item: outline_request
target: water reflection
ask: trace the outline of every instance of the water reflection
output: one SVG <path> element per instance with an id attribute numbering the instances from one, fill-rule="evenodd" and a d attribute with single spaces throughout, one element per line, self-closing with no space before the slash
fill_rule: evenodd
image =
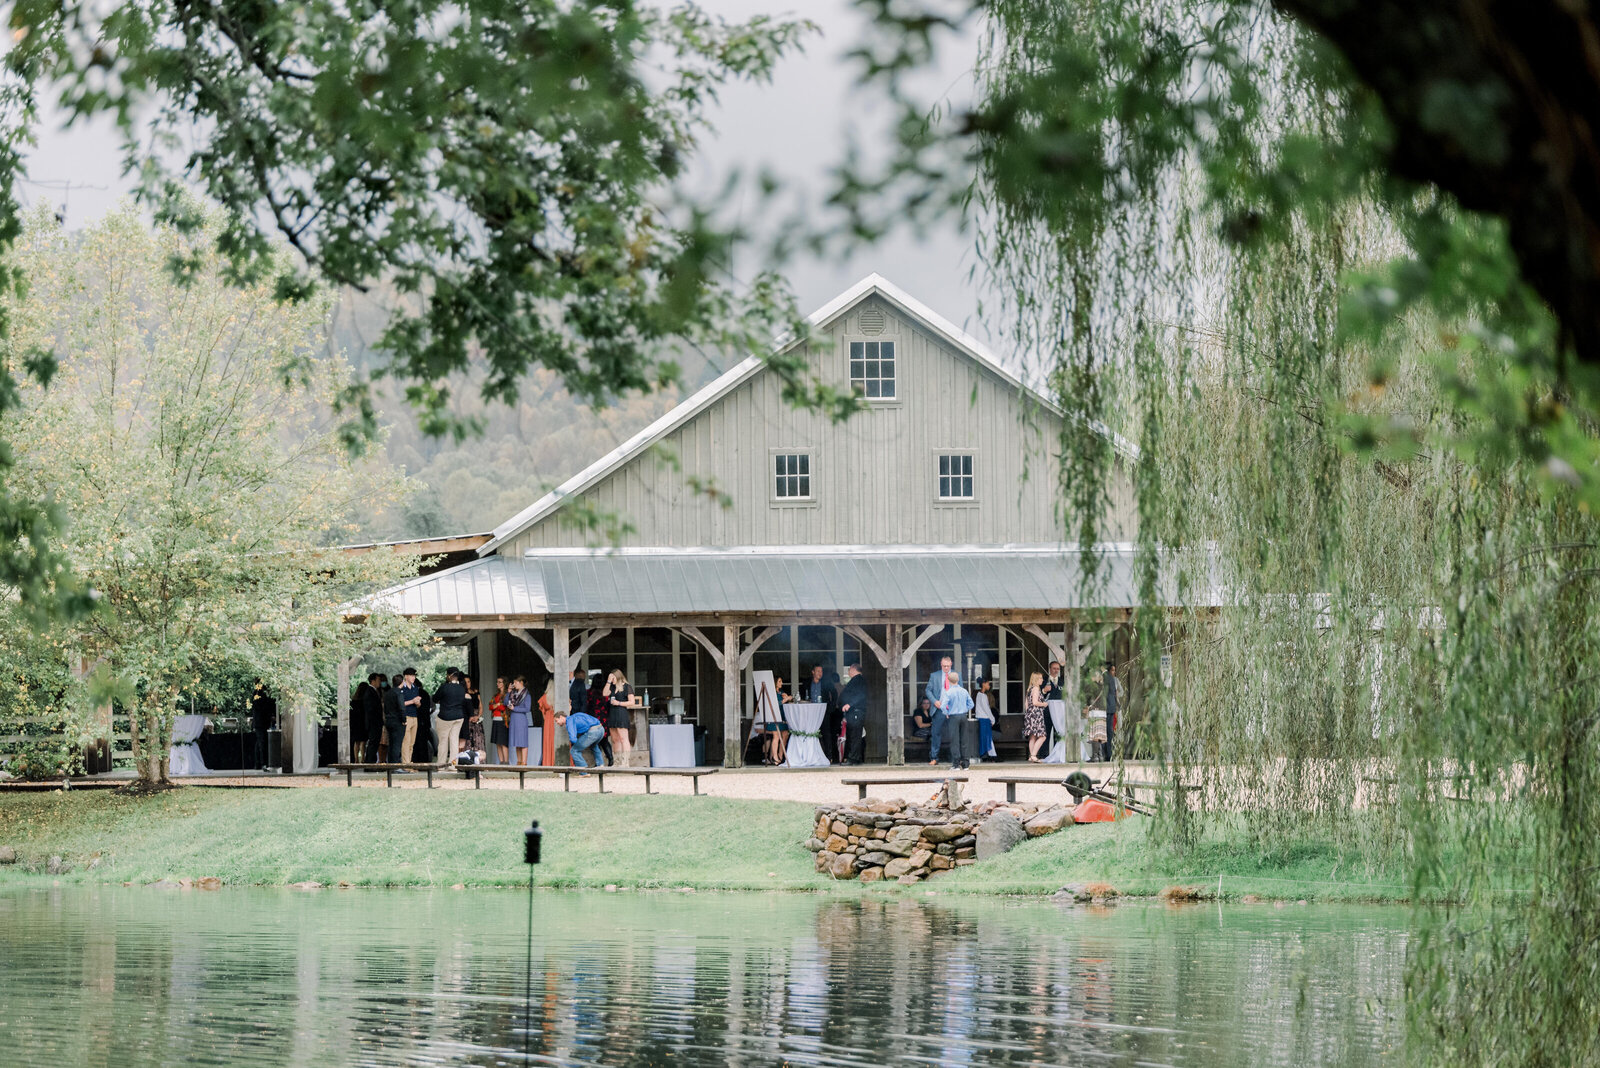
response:
<path id="1" fill-rule="evenodd" d="M 1404 946 L 1403 913 L 1375 908 L 1129 907 L 1100 910 L 994 900 L 894 899 L 834 901 L 796 895 L 538 894 L 529 1033 L 524 1031 L 525 899 L 513 893 L 73 890 L 0 893 L 0 1050 L 20 1063 L 71 1065 L 504 1065 L 521 1063 L 525 1037 L 535 1063 L 627 1065 L 877 1064 L 1354 1065 L 1379 1062 L 1396 1037 L 1395 1006 Z"/>

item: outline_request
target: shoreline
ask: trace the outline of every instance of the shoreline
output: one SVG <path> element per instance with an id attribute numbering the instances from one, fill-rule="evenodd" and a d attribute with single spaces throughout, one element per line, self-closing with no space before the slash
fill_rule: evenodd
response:
<path id="1" fill-rule="evenodd" d="M 1148 842 L 1142 820 L 1075 827 L 1024 842 L 1005 854 L 911 887 L 830 879 L 813 871 L 813 855 L 802 846 L 815 820 L 811 802 L 632 794 L 348 790 L 340 788 L 256 791 L 176 790 L 153 797 L 129 798 L 101 791 L 0 795 L 0 850 L 15 849 L 17 863 L 0 863 L 0 888 L 64 886 L 177 886 L 292 888 L 526 889 L 529 872 L 522 862 L 522 830 L 535 818 L 545 832 L 543 858 L 534 885 L 547 889 L 631 892 L 781 892 L 853 897 L 979 896 L 1048 901 L 1070 886 L 1078 899 L 1135 898 L 1270 903 L 1406 904 L 1411 896 L 1400 871 L 1363 869 L 1356 857 L 1308 840 L 1279 857 L 1261 857 L 1235 841 L 1207 841 L 1179 859 Z"/>

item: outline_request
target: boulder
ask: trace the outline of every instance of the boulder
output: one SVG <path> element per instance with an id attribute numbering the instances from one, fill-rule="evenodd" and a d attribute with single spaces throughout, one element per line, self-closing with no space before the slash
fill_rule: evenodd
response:
<path id="1" fill-rule="evenodd" d="M 860 855 L 857 859 L 857 866 L 861 868 L 886 865 L 894 858 L 888 853 L 881 851 L 872 851 Z"/>
<path id="2" fill-rule="evenodd" d="M 920 881 L 917 876 L 908 874 L 899 876 L 897 882 L 903 885 L 913 885 Z"/>
<path id="3" fill-rule="evenodd" d="M 888 831 L 886 827 L 875 827 L 871 833 L 871 837 L 876 840 L 881 840 L 886 838 L 888 834 Z"/>
<path id="4" fill-rule="evenodd" d="M 831 834 L 843 837 L 848 834 L 848 825 L 839 819 L 833 819 L 830 825 Z"/>
<path id="5" fill-rule="evenodd" d="M 976 837 L 972 834 L 968 834 L 953 841 L 952 844 L 958 849 L 976 846 Z"/>
<path id="6" fill-rule="evenodd" d="M 161 890 L 176 890 L 181 888 L 179 882 L 168 877 L 165 877 L 160 880 L 147 884 L 149 888 Z"/>
<path id="7" fill-rule="evenodd" d="M 1009 850 L 1027 837 L 1027 833 L 1022 823 L 1003 809 L 992 814 L 975 831 L 975 843 L 976 857 L 981 860 L 1000 855 Z"/>
<path id="8" fill-rule="evenodd" d="M 954 854 L 955 848 L 950 842 L 939 843 L 935 848 L 935 852 L 939 855 L 950 856 Z"/>
<path id="9" fill-rule="evenodd" d="M 815 853 L 824 850 L 824 841 L 816 837 L 811 837 L 806 840 L 804 847 L 809 851 Z"/>
<path id="10" fill-rule="evenodd" d="M 892 815 L 901 812 L 905 807 L 905 801 L 898 799 L 890 799 L 886 800 L 874 800 L 858 806 L 866 811 L 878 814 Z"/>
<path id="11" fill-rule="evenodd" d="M 898 878 L 904 876 L 915 867 L 910 861 L 904 858 L 897 858 L 887 863 L 884 867 L 884 877 L 889 878 Z"/>
<path id="12" fill-rule="evenodd" d="M 18 856 L 14 847 L 8 846 L 0 846 L 0 864 L 13 864 L 17 862 Z"/>
<path id="13" fill-rule="evenodd" d="M 954 864 L 958 867 L 962 867 L 971 865 L 975 863 L 975 858 L 957 858 Z"/>
<path id="14" fill-rule="evenodd" d="M 820 839 L 825 839 L 831 832 L 831 817 L 825 814 L 819 817 L 815 828 L 813 832 L 813 837 Z"/>
<path id="15" fill-rule="evenodd" d="M 976 852 L 975 847 L 969 847 L 956 848 L 953 855 L 958 859 L 967 859 L 974 858 Z"/>
<path id="16" fill-rule="evenodd" d="M 869 867 L 862 870 L 859 877 L 862 883 L 869 883 L 881 880 L 884 876 L 885 869 L 879 865 L 875 867 Z"/>
<path id="17" fill-rule="evenodd" d="M 829 863 L 829 872 L 834 879 L 847 879 L 854 878 L 856 874 L 853 858 L 848 856 L 837 856 Z"/>
<path id="18" fill-rule="evenodd" d="M 821 872 L 827 870 L 833 855 L 822 850 L 815 854 L 814 863 L 814 871 Z"/>
<path id="19" fill-rule="evenodd" d="M 871 824 L 853 823 L 848 826 L 848 831 L 850 835 L 858 837 L 870 837 L 874 828 Z"/>
<path id="20" fill-rule="evenodd" d="M 919 848 L 911 853 L 909 860 L 912 868 L 917 868 L 924 867 L 933 855 L 931 850 Z"/>
<path id="21" fill-rule="evenodd" d="M 936 855 L 929 860 L 928 867 L 935 871 L 952 869 L 955 866 L 953 858 L 945 856 Z"/>
<path id="22" fill-rule="evenodd" d="M 958 824 L 945 824 L 947 825 L 924 827 L 920 835 L 925 841 L 935 844 L 952 841 L 967 834 L 969 829 L 965 826 Z"/>
<path id="23" fill-rule="evenodd" d="M 219 877 L 211 876 L 201 877 L 195 884 L 198 889 L 206 891 L 214 891 L 222 889 L 223 883 Z"/>
<path id="24" fill-rule="evenodd" d="M 46 866 L 46 873 L 52 875 L 58 875 L 63 874 L 71 870 L 70 864 L 66 863 L 60 855 L 52 855 L 48 860 Z"/>
<path id="25" fill-rule="evenodd" d="M 1073 822 L 1070 808 L 1055 807 L 1043 810 L 1028 820 L 1024 825 L 1028 837 L 1035 837 L 1055 832 Z"/>
<path id="26" fill-rule="evenodd" d="M 848 847 L 848 843 L 847 839 L 839 835 L 835 834 L 829 836 L 825 843 L 824 847 L 828 852 L 837 853 L 841 853 Z"/>

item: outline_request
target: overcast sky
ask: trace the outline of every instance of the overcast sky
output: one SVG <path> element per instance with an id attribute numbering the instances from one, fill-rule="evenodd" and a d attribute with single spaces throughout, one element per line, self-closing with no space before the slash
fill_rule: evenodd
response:
<path id="1" fill-rule="evenodd" d="M 860 40 L 863 22 L 847 0 L 805 0 L 800 4 L 770 0 L 700 0 L 704 8 L 731 19 L 798 11 L 823 28 L 822 36 L 810 38 L 805 54 L 784 61 L 770 86 L 734 85 L 723 90 L 721 106 L 714 113 L 716 135 L 706 140 L 691 183 L 699 190 L 717 189 L 732 168 L 754 174 L 764 167 L 784 177 L 803 195 L 818 203 L 828 187 L 828 171 L 840 162 L 850 137 L 869 153 L 885 145 L 882 125 L 889 113 L 871 92 L 857 88 L 855 70 L 843 57 Z M 968 277 L 972 265 L 971 242 L 951 226 L 925 233 L 899 232 L 875 247 L 832 263 L 802 258 L 786 270 L 805 310 L 817 307 L 869 272 L 880 272 L 976 336 L 991 335 L 974 317 L 979 295 Z M 28 183 L 22 188 L 30 203 L 65 204 L 69 227 L 83 226 L 102 216 L 129 188 L 119 173 L 117 146 L 105 127 L 64 131 L 48 123 L 29 159 Z M 920 82 L 929 96 L 963 100 L 971 93 L 972 43 L 955 41 Z M 735 198 L 730 207 L 752 229 L 761 226 L 752 197 Z"/>

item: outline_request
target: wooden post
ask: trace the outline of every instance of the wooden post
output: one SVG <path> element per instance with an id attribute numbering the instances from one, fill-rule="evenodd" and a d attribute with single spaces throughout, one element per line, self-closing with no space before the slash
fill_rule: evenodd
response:
<path id="1" fill-rule="evenodd" d="M 898 624 L 887 624 L 885 639 L 887 694 L 886 719 L 887 723 L 886 742 L 886 763 L 891 766 L 905 765 L 904 719 L 903 706 L 905 691 L 903 668 L 901 664 L 902 630 Z"/>
<path id="2" fill-rule="evenodd" d="M 340 661 L 338 666 L 335 715 L 336 721 L 338 762 L 351 762 L 351 713 L 349 708 L 350 702 L 350 671 L 355 659 L 349 658 Z"/>
<path id="3" fill-rule="evenodd" d="M 739 631 L 737 625 L 725 625 L 723 645 L 724 766 L 728 768 L 742 768 L 743 740 L 741 735 L 742 713 L 740 705 L 740 684 Z"/>
<path id="4" fill-rule="evenodd" d="M 571 651 L 570 628 L 564 626 L 552 627 L 552 637 L 550 669 L 552 673 L 552 703 L 558 717 L 570 713 L 570 674 L 574 660 Z M 556 764 L 564 766 L 571 763 L 570 755 L 570 742 L 564 728 L 558 725 L 554 730 L 553 743 L 551 748 L 552 758 Z"/>

